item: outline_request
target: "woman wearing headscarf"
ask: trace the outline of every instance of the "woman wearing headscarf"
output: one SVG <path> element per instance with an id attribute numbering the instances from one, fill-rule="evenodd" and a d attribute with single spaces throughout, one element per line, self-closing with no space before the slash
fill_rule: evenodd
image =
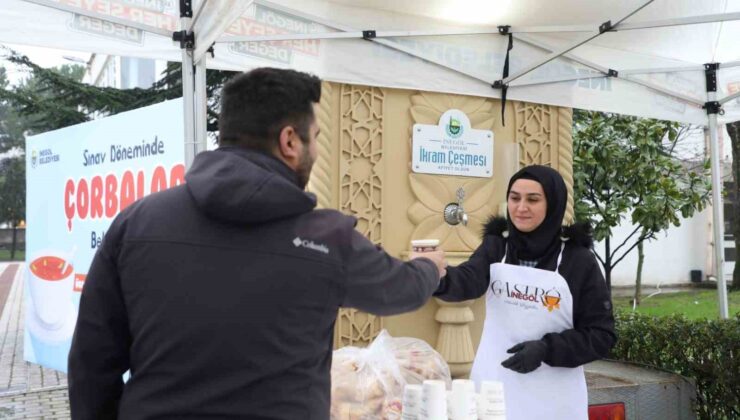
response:
<path id="1" fill-rule="evenodd" d="M 562 228 L 567 200 L 567 190 L 561 175 L 551 168 L 537 165 L 523 168 L 511 178 L 507 191 L 507 219 L 494 218 L 486 225 L 482 243 L 468 261 L 456 267 L 449 267 L 435 295 L 445 301 L 462 301 L 486 295 L 486 316 L 483 332 L 471 373 L 471 379 L 503 381 L 507 420 L 553 419 L 558 420 L 586 419 L 588 403 L 583 364 L 605 357 L 616 341 L 610 295 L 592 250 L 592 239 L 587 224 Z"/>

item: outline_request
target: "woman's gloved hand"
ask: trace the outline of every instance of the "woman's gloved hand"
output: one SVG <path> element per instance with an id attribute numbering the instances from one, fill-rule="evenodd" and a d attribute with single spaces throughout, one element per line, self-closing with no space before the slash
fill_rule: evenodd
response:
<path id="1" fill-rule="evenodd" d="M 510 369 L 519 373 L 528 373 L 533 371 L 539 367 L 546 356 L 547 350 L 547 344 L 541 340 L 533 340 L 520 343 L 507 350 L 507 353 L 516 353 L 501 363 L 503 367 Z"/>

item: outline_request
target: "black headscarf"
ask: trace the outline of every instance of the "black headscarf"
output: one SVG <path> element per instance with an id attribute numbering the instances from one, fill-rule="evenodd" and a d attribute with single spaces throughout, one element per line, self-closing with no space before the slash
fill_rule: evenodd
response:
<path id="1" fill-rule="evenodd" d="M 533 165 L 521 169 L 510 179 L 507 191 L 507 199 L 513 183 L 520 179 L 526 179 L 533 180 L 541 184 L 547 201 L 547 209 L 545 219 L 534 231 L 526 233 L 519 231 L 512 222 L 507 208 L 508 240 L 509 251 L 513 253 L 514 261 L 524 260 L 531 261 L 539 261 L 559 251 L 561 229 L 567 202 L 567 188 L 561 175 L 555 170 L 547 166 Z"/>

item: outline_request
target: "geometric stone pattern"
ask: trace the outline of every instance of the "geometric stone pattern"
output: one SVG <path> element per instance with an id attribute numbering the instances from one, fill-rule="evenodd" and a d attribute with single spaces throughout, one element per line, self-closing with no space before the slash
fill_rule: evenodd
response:
<path id="1" fill-rule="evenodd" d="M 383 124 L 385 91 L 381 88 L 343 84 L 340 86 L 338 116 L 340 125 L 338 154 L 339 168 L 339 210 L 358 219 L 356 229 L 377 245 L 382 243 L 383 189 Z M 367 346 L 383 329 L 383 318 L 352 309 L 340 309 L 335 327 L 335 348 L 346 346 Z"/>

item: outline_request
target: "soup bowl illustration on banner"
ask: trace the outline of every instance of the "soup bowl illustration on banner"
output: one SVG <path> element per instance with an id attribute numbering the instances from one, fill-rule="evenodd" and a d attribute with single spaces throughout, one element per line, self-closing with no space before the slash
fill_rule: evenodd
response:
<path id="1" fill-rule="evenodd" d="M 33 311 L 31 315 L 35 316 L 39 326 L 44 330 L 52 331 L 61 329 L 69 320 L 70 316 L 75 310 L 71 300 L 73 291 L 74 273 L 74 267 L 71 261 L 71 255 L 65 252 L 53 251 L 44 251 L 35 255 L 28 265 L 28 287 Z"/>

